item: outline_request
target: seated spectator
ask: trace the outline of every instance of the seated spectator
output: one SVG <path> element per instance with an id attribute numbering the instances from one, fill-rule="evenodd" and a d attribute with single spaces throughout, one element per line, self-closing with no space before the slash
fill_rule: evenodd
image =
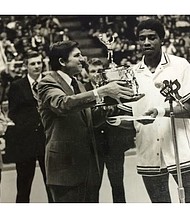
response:
<path id="1" fill-rule="evenodd" d="M 18 54 L 15 48 L 13 43 L 9 40 L 7 38 L 7 34 L 4 32 L 3 31 L 0 35 L 0 72 L 7 71 L 7 62 L 9 57 L 11 57 L 8 55 L 12 55 L 12 57 L 17 56 Z"/>
<path id="2" fill-rule="evenodd" d="M 71 40 L 71 38 L 69 34 L 69 29 L 68 28 L 64 28 L 63 32 L 62 33 L 62 41 L 66 41 Z"/>
<path id="3" fill-rule="evenodd" d="M 39 27 L 36 27 L 34 30 L 34 35 L 31 39 L 31 45 L 34 50 L 38 50 L 39 47 L 43 47 L 45 44 L 45 40 L 44 36 L 42 36 L 41 32 Z"/>
<path id="4" fill-rule="evenodd" d="M 165 52 L 169 54 L 176 54 L 177 51 L 175 47 L 172 42 L 171 43 L 169 39 L 166 39 L 164 45 L 162 47 L 163 52 Z"/>

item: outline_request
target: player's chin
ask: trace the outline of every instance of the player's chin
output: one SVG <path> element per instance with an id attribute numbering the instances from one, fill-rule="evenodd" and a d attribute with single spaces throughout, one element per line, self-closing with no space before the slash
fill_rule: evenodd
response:
<path id="1" fill-rule="evenodd" d="M 149 56 L 153 54 L 155 52 L 153 50 L 149 49 L 145 49 L 144 51 L 143 49 L 143 54 Z"/>

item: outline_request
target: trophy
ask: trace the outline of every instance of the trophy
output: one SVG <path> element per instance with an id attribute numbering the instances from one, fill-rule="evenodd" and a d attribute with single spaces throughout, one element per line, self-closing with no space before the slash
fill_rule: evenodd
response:
<path id="1" fill-rule="evenodd" d="M 133 71 L 131 67 L 128 68 L 124 66 L 118 66 L 113 60 L 113 44 L 115 40 L 115 36 L 107 36 L 106 33 L 101 33 L 98 37 L 101 42 L 106 46 L 108 54 L 107 59 L 109 63 L 109 64 L 108 68 L 104 70 L 101 74 L 101 77 L 98 78 L 96 82 L 97 87 L 104 85 L 112 81 L 124 81 L 126 86 L 133 89 L 134 93 L 134 96 L 130 101 L 136 101 L 140 99 L 142 95 L 138 93 L 138 84 Z M 99 105 L 105 105 L 114 104 L 118 104 L 118 101 L 117 103 L 113 103 L 113 101 L 113 99 L 109 97 L 105 97 L 103 101 L 100 103 L 96 103 Z M 119 103 L 120 104 L 126 102 L 130 102 L 128 101 L 130 100 L 123 100 L 121 99 Z"/>

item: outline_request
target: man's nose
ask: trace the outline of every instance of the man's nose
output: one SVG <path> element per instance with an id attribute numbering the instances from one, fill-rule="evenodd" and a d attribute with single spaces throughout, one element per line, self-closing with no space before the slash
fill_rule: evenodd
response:
<path id="1" fill-rule="evenodd" d="M 86 68 L 84 67 L 88 64 L 87 63 L 84 56 L 81 55 L 79 58 L 80 63 L 82 64 L 83 68 Z"/>
<path id="2" fill-rule="evenodd" d="M 81 55 L 80 55 L 79 59 L 81 62 L 85 62 L 85 57 Z"/>
<path id="3" fill-rule="evenodd" d="M 39 64 L 37 63 L 35 63 L 35 67 L 39 67 Z"/>
<path id="4" fill-rule="evenodd" d="M 147 36 L 144 41 L 144 44 L 150 44 L 150 42 Z"/>

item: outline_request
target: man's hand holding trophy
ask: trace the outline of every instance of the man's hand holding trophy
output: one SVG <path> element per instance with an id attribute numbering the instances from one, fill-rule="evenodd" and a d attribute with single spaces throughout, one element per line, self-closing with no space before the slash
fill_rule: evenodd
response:
<path id="1" fill-rule="evenodd" d="M 96 88 L 102 89 L 100 88 L 104 85 L 105 85 L 109 88 L 109 92 L 113 90 L 113 97 L 111 93 L 108 97 L 103 98 L 98 101 L 97 106 L 108 105 L 121 104 L 126 102 L 137 101 L 145 95 L 143 94 L 139 94 L 138 91 L 138 84 L 131 68 L 127 68 L 123 66 L 119 67 L 113 60 L 113 51 L 112 46 L 115 40 L 114 36 L 108 38 L 105 34 L 101 34 L 99 35 L 99 39 L 106 47 L 108 52 L 108 56 L 107 58 L 109 62 L 109 64 L 108 68 L 103 70 L 101 73 L 97 73 L 97 77 L 95 77 L 96 84 Z M 116 92 L 118 88 L 118 94 L 116 98 L 115 94 L 115 90 Z M 126 91 L 129 92 L 129 96 L 126 97 Z"/>

